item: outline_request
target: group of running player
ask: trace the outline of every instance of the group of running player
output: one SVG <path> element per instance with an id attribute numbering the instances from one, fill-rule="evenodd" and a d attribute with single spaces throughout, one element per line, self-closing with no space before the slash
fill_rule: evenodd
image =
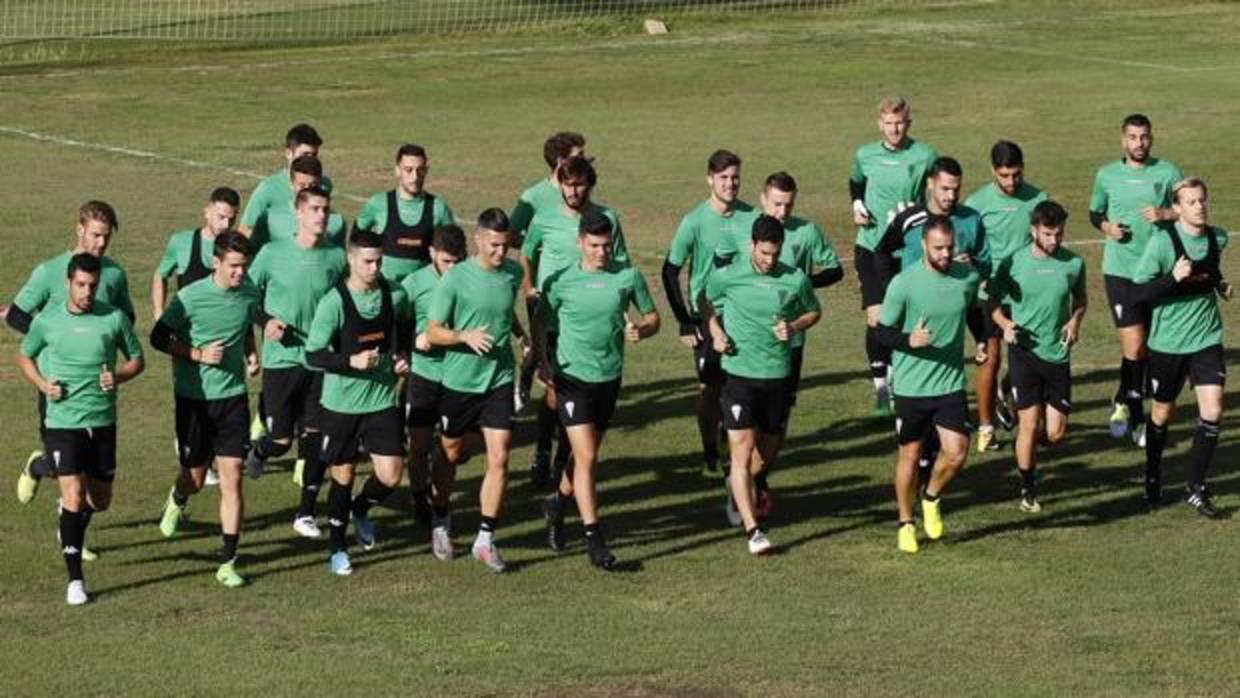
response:
<path id="1" fill-rule="evenodd" d="M 218 483 L 222 551 L 215 579 L 231 588 L 246 583 L 235 567 L 244 507 L 242 476 L 261 477 L 265 462 L 297 449 L 293 472 L 301 494 L 293 529 L 304 538 L 322 538 L 314 510 L 327 477 L 328 562 L 332 574 L 351 574 L 346 527 L 364 550 L 376 544 L 370 510 L 394 493 L 408 467 L 415 516 L 430 529 L 433 556 L 453 558 L 451 507 L 456 470 L 471 451 L 486 453 L 472 556 L 497 573 L 507 568 L 494 541 L 507 483 L 514 422 L 537 377 L 543 388 L 531 478 L 551 491 L 543 504 L 549 547 L 564 551 L 566 504 L 576 501 L 590 563 L 605 571 L 618 565 L 600 528 L 594 470 L 620 392 L 624 347 L 658 333 L 661 321 L 643 275 L 630 261 L 616 211 L 592 200 L 597 174 L 579 133 L 557 132 L 543 147 L 550 175 L 522 193 L 511 216 L 496 207 L 481 212 L 473 229 L 473 255 L 446 202 L 426 190 L 429 156 L 420 145 L 402 145 L 395 154 L 395 188 L 367 200 L 350 231 L 332 207 L 332 187 L 317 156 L 323 141 L 309 124 L 287 132 L 284 167 L 258 184 L 242 213 L 239 193 L 224 186 L 210 193 L 200 226 L 173 234 L 152 281 L 151 347 L 172 356 L 178 470 L 158 527 L 174 537 L 194 494 Z M 896 97 L 879 103 L 880 141 L 858 148 L 849 184 L 858 236 L 855 252 L 878 415 L 894 415 L 900 450 L 895 475 L 901 551 L 918 551 L 913 505 L 920 495 L 924 531 L 933 540 L 944 534 L 938 498 L 966 458 L 970 431 L 964 373 L 964 328 L 977 339 L 978 450 L 998 448 L 994 424 L 1017 412 L 1021 509 L 1038 512 L 1036 446 L 1061 441 L 1071 407 L 1069 359 L 1087 305 L 1083 261 L 1062 245 L 1067 212 L 1024 179 L 1021 148 L 1002 140 L 991 151 L 994 180 L 960 205 L 961 166 L 909 136 L 910 105 Z M 786 171 L 767 176 L 756 208 L 739 200 L 741 159 L 720 149 L 707 159 L 708 199 L 684 216 L 668 251 L 661 276 L 682 344 L 692 349 L 700 386 L 697 414 L 705 472 L 723 476 L 729 523 L 743 528 L 750 553 L 772 549 L 763 525 L 774 502 L 767 483 L 796 400 L 806 333 L 822 316 L 815 290 L 841 281 L 844 269 L 819 225 L 793 215 L 798 184 Z M 1204 478 L 1218 436 L 1224 369 L 1216 296 L 1231 296 L 1218 268 L 1226 233 L 1207 224 L 1206 184 L 1150 156 L 1150 122 L 1136 114 L 1123 121 L 1124 159 L 1099 170 L 1090 218 L 1107 236 L 1103 274 L 1125 356 L 1111 432 L 1145 444 L 1148 505 L 1160 503 L 1159 465 L 1172 406 L 1186 379 L 1193 381 L 1201 416 L 1194 439 L 1188 501 L 1203 515 L 1214 517 Z M 18 480 L 18 500 L 29 503 L 44 477 L 59 483 L 59 538 L 69 577 L 68 603 L 86 603 L 81 561 L 95 556 L 84 544 L 90 517 L 108 507 L 116 465 L 116 388 L 145 367 L 126 275 L 105 253 L 119 222 L 111 205 L 93 200 L 80 207 L 74 249 L 39 264 L 4 315 L 24 336 L 17 361 L 24 377 L 38 389 L 42 449 L 31 454 Z M 257 415 L 252 421 L 246 381 L 262 372 Z M 354 495 L 355 462 L 369 457 L 373 473 Z M 1009 376 L 998 381 L 1001 344 L 1008 344 Z M 720 432 L 727 439 L 729 467 L 720 468 Z M 1147 420 L 1141 407 L 1147 385 L 1154 401 Z M 527 308 L 527 327 L 515 315 L 519 297 Z M 679 276 L 689 266 L 687 297 Z"/>

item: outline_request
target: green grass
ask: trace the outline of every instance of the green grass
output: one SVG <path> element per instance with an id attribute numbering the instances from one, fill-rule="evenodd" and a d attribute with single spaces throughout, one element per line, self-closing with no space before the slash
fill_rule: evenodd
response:
<path id="1" fill-rule="evenodd" d="M 234 593 L 214 584 L 214 493 L 194 499 L 186 534 L 165 542 L 155 525 L 175 468 L 168 361 L 153 354 L 147 374 L 122 390 L 120 472 L 113 510 L 97 518 L 88 538 L 105 556 L 86 570 L 97 601 L 85 609 L 66 609 L 50 487 L 28 508 L 11 496 L 18 466 L 35 443 L 32 393 L 7 359 L 0 366 L 0 420 L 7 428 L 0 477 L 0 692 L 6 695 L 335 694 L 617 696 L 1232 695 L 1239 684 L 1236 523 L 1206 524 L 1181 505 L 1152 516 L 1138 515 L 1140 452 L 1112 442 L 1104 429 L 1118 354 L 1101 292 L 1100 245 L 1087 244 L 1093 304 L 1075 360 L 1076 408 L 1068 441 L 1045 460 L 1045 512 L 1031 517 L 1017 511 L 1011 451 L 973 458 L 944 500 L 948 537 L 911 558 L 895 551 L 891 426 L 871 420 L 855 276 L 823 294 L 825 320 L 810 335 L 805 385 L 774 485 L 778 501 L 771 534 L 785 554 L 750 560 L 739 534 L 724 527 L 721 487 L 699 476 L 689 359 L 669 330 L 630 352 L 621 409 L 602 452 L 602 512 L 618 556 L 642 563 L 641 572 L 604 576 L 589 569 L 580 545 L 558 559 L 543 546 L 537 498 L 525 479 L 533 425 L 522 420 L 500 542 L 517 572 L 496 578 L 469 560 L 435 563 L 403 504 L 379 512 L 380 546 L 357 557 L 353 578 L 330 578 L 323 546 L 296 541 L 289 526 L 297 496 L 284 471 L 247 485 L 248 514 L 240 564 L 254 584 Z M 852 256 L 845 181 L 853 148 L 875 136 L 873 108 L 882 93 L 907 93 L 915 103 L 915 134 L 963 161 L 968 191 L 984 182 L 989 145 L 1002 136 L 1025 146 L 1029 177 L 1071 210 L 1069 239 L 1097 242 L 1085 212 L 1094 170 L 1117 155 L 1121 116 L 1144 110 L 1156 124 L 1156 152 L 1211 182 L 1214 220 L 1226 227 L 1240 219 L 1231 129 L 1240 100 L 1240 6 L 1130 2 L 977 3 L 936 10 L 845 11 L 679 24 L 670 37 L 548 32 L 279 48 L 127 43 L 40 43 L 0 48 L 0 199 L 5 213 L 0 298 L 10 299 L 35 263 L 66 247 L 76 206 L 93 196 L 114 202 L 123 222 L 112 252 L 130 273 L 143 333 L 151 328 L 147 285 L 169 231 L 194 224 L 208 189 L 225 182 L 247 189 L 279 164 L 279 139 L 289 124 L 309 119 L 324 133 L 326 165 L 341 192 L 361 197 L 389 186 L 391 153 L 401 141 L 420 141 L 433 155 L 432 187 L 466 220 L 488 205 L 510 206 L 521 189 L 542 175 L 540 143 L 551 130 L 584 130 L 600 171 L 599 199 L 619 209 L 639 265 L 653 278 L 678 218 L 706 195 L 703 162 L 713 147 L 732 147 L 745 158 L 745 197 L 752 200 L 765 173 L 786 168 L 801 182 L 800 212 L 823 223 L 840 254 Z M 1214 481 L 1223 508 L 1238 506 L 1236 417 L 1225 416 Z M 461 471 L 457 542 L 463 547 L 476 521 L 477 458 Z M 1191 408 L 1173 426 L 1167 481 L 1177 488 L 1190 434 Z M 11 129 L 197 161 L 205 166 L 33 139 Z M 1225 308 L 1230 344 L 1237 342 L 1235 310 Z M 18 342 L 4 331 L 0 353 L 11 357 Z M 341 198 L 350 217 L 360 204 Z"/>

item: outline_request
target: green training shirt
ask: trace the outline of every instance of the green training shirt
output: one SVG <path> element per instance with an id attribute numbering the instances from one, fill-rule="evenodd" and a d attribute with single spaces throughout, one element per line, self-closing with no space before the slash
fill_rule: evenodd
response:
<path id="1" fill-rule="evenodd" d="M 254 228 L 262 214 L 270 208 L 280 205 L 293 203 L 294 198 L 289 169 L 286 167 L 273 173 L 260 181 L 252 193 L 243 211 L 239 224 Z M 330 193 L 332 189 L 332 181 L 328 176 L 322 176 L 319 187 Z"/>
<path id="2" fill-rule="evenodd" d="M 900 202 L 919 202 L 923 197 L 925 173 L 938 155 L 934 148 L 909 137 L 900 150 L 892 150 L 881 140 L 863 145 L 856 150 L 850 173 L 851 182 L 865 183 L 864 204 L 871 214 L 873 224 L 859 227 L 855 245 L 873 251 L 889 222 L 889 216 Z"/>
<path id="3" fill-rule="evenodd" d="M 522 252 L 536 267 L 536 286 L 540 289 L 548 277 L 562 269 L 572 266 L 580 260 L 580 250 L 578 243 L 581 216 L 568 214 L 564 205 L 551 208 L 545 208 L 537 212 L 530 224 L 528 233 L 522 247 Z M 622 264 L 629 262 L 622 226 L 616 213 L 605 206 L 592 204 L 595 209 L 601 211 L 612 223 L 612 260 Z"/>
<path id="4" fill-rule="evenodd" d="M 47 307 L 63 303 L 66 299 L 67 270 L 74 253 L 70 251 L 44 261 L 35 267 L 26 283 L 13 300 L 13 304 L 33 316 Z M 123 269 L 110 258 L 104 255 L 100 260 L 102 268 L 95 299 L 118 309 L 131 318 L 136 317 L 131 299 L 126 275 Z"/>
<path id="5" fill-rule="evenodd" d="M 969 196 L 963 205 L 978 212 L 981 217 L 991 256 L 996 264 L 1023 248 L 1028 247 L 1031 241 L 1031 217 L 1033 209 L 1041 202 L 1048 200 L 1047 193 L 1024 181 L 1012 196 L 1007 195 L 992 181 Z"/>
<path id="6" fill-rule="evenodd" d="M 724 308 L 719 317 L 734 349 L 722 357 L 722 368 L 730 375 L 755 379 L 771 379 L 786 378 L 790 373 L 791 341 L 779 341 L 774 332 L 774 324 L 781 319 L 791 322 L 808 312 L 819 311 L 820 307 L 808 277 L 800 270 L 778 261 L 770 273 L 764 274 L 755 269 L 750 259 L 738 256 L 729 266 L 714 271 L 707 280 L 706 295 L 716 309 Z"/>
<path id="7" fill-rule="evenodd" d="M 198 400 L 218 400 L 246 394 L 246 339 L 250 334 L 261 300 L 259 292 L 248 280 L 236 289 L 221 288 L 209 277 L 178 291 L 158 320 L 168 327 L 181 343 L 194 347 L 201 347 L 218 341 L 224 343 L 224 354 L 221 363 L 213 366 L 176 357 L 172 358 L 174 393 L 180 397 Z"/>
<path id="8" fill-rule="evenodd" d="M 297 223 L 294 210 L 291 203 L 284 205 L 276 205 L 267 209 L 254 226 L 250 239 L 251 251 L 255 254 L 268 244 L 280 241 L 289 241 L 295 238 L 297 231 Z M 324 239 L 334 246 L 343 247 L 347 237 L 346 222 L 340 214 L 332 212 L 328 218 Z"/>
<path id="9" fill-rule="evenodd" d="M 562 194 L 558 185 L 548 177 L 529 187 L 521 193 L 511 213 L 509 230 L 515 235 L 523 235 L 528 231 L 531 221 L 539 211 L 557 208 L 563 204 Z"/>
<path id="10" fill-rule="evenodd" d="M 427 330 L 431 299 L 434 291 L 442 277 L 436 270 L 433 264 L 429 264 L 402 279 L 401 284 L 413 312 L 415 337 Z M 432 346 L 428 352 L 419 351 L 415 345 L 411 354 L 411 371 L 425 379 L 436 383 L 441 382 L 444 351 L 443 347 Z"/>
<path id="11" fill-rule="evenodd" d="M 129 319 L 124 313 L 105 302 L 96 301 L 90 311 L 78 315 L 69 311 L 65 302 L 60 301 L 43 309 L 33 320 L 19 348 L 24 355 L 36 361 L 45 380 L 59 384 L 63 391 L 61 400 L 48 400 L 45 424 L 50 429 L 79 429 L 109 426 L 116 423 L 116 389 L 106 393 L 99 385 L 101 370 L 104 364 L 114 371 L 118 351 L 130 359 L 142 357 L 142 349 Z"/>
<path id="12" fill-rule="evenodd" d="M 334 412 L 345 414 L 363 414 L 377 412 L 397 405 L 397 377 L 394 371 L 394 350 L 400 319 L 409 313 L 403 288 L 396 284 L 391 284 L 391 298 L 393 315 L 392 342 L 393 349 L 381 354 L 378 364 L 372 368 L 360 371 L 350 369 L 348 373 L 324 372 L 321 401 L 322 406 Z M 341 294 L 333 288 L 324 295 L 318 304 L 306 344 L 306 352 L 330 349 L 344 323 L 344 313 Z M 348 290 L 361 318 L 373 319 L 382 312 L 382 291 L 377 287 L 363 292 Z"/>
<path id="13" fill-rule="evenodd" d="M 971 265 L 952 262 L 946 274 L 928 269 L 925 264 L 918 264 L 897 274 L 889 286 L 882 305 L 879 322 L 909 334 L 922 319 L 932 338 L 931 345 L 917 349 L 896 349 L 893 359 L 893 391 L 896 396 L 913 398 L 941 396 L 964 390 L 965 382 L 963 350 L 966 310 L 975 302 L 981 277 Z"/>
<path id="14" fill-rule="evenodd" d="M 1191 354 L 1222 342 L 1222 323 L 1215 294 L 1166 298 L 1154 306 L 1150 332 L 1147 342 L 1149 349 L 1168 354 Z M 1169 234 L 1159 229 L 1151 238 L 1135 270 L 1133 282 L 1145 283 L 1171 272 L 1176 262 L 1175 250 Z M 1194 235 L 1185 232 L 1181 224 L 1175 223 L 1189 261 L 1198 261 L 1206 257 L 1208 252 L 1207 234 L 1214 235 L 1221 255 L 1228 239 L 1227 231 L 1210 225 L 1206 234 Z"/>
<path id="15" fill-rule="evenodd" d="M 1070 319 L 1075 299 L 1086 299 L 1086 274 L 1083 260 L 1074 252 L 1060 245 L 1052 256 L 1040 257 L 1034 254 L 1032 243 L 1023 247 L 998 264 L 989 283 L 990 293 L 1001 303 L 1010 306 L 1010 317 L 1018 328 L 1018 344 L 1044 361 L 1055 363 L 1069 362 L 1069 350 L 1060 343 L 1060 332 Z"/>
<path id="16" fill-rule="evenodd" d="M 377 232 L 381 235 L 387 224 L 388 204 L 386 191 L 374 195 L 366 201 L 355 222 L 356 227 Z M 425 265 L 423 260 L 395 257 L 383 255 L 382 272 L 385 277 L 395 282 L 399 282 Z M 425 206 L 425 197 L 421 195 L 407 200 L 398 193 L 396 199 L 398 212 L 401 222 L 408 226 L 414 226 L 421 220 Z M 441 197 L 433 196 L 432 225 L 436 227 L 455 223 L 453 213 Z"/>
<path id="17" fill-rule="evenodd" d="M 610 381 L 621 377 L 624 351 L 625 313 L 631 305 L 643 314 L 653 312 L 655 307 L 644 278 L 636 268 L 612 261 L 601 270 L 585 271 L 579 263 L 554 273 L 544 284 L 541 297 L 549 319 L 557 329 L 556 365 L 558 370 L 578 380 L 595 383 Z"/>
<path id="18" fill-rule="evenodd" d="M 494 341 L 490 351 L 480 356 L 463 343 L 445 348 L 441 381 L 444 387 L 459 392 L 482 394 L 513 381 L 514 359 L 510 340 L 515 301 L 523 274 L 520 265 L 506 258 L 500 266 L 492 270 L 485 269 L 472 257 L 457 264 L 442 277 L 432 294 L 428 321 L 434 320 L 444 327 L 459 331 L 484 327 Z"/>
<path id="19" fill-rule="evenodd" d="M 1166 208 L 1171 205 L 1171 191 L 1174 184 L 1184 178 L 1182 172 L 1171 162 L 1151 157 L 1143 167 L 1129 167 L 1124 160 L 1115 161 L 1100 168 L 1096 175 L 1088 210 L 1102 213 L 1113 223 L 1126 224 L 1131 232 L 1124 240 L 1105 239 L 1103 261 L 1103 274 L 1128 279 L 1134 278 L 1135 271 L 1150 238 L 1156 229 L 1154 224 L 1144 221 L 1140 211 L 1147 206 Z"/>
<path id="20" fill-rule="evenodd" d="M 262 308 L 264 313 L 286 324 L 285 334 L 280 341 L 263 340 L 262 365 L 268 369 L 307 367 L 305 360 L 305 346 L 319 301 L 348 272 L 345 251 L 321 239 L 314 248 L 304 249 L 292 239 L 264 247 L 255 258 L 248 271 L 249 279 L 262 295 Z"/>
<path id="21" fill-rule="evenodd" d="M 192 248 L 193 238 L 198 229 L 188 229 L 173 233 L 167 244 L 162 258 L 157 268 L 157 272 L 161 278 L 167 279 L 173 276 L 185 273 L 189 267 Z M 200 241 L 199 257 L 204 267 L 208 270 L 214 269 L 214 240 L 207 240 L 204 235 Z"/>
<path id="22" fill-rule="evenodd" d="M 753 223 L 761 213 L 745 202 L 736 200 L 725 216 L 720 214 L 712 207 L 709 199 L 697 206 L 682 219 L 672 240 L 667 256 L 667 262 L 682 268 L 686 263 L 690 264 L 688 309 L 697 314 L 699 296 L 704 291 L 716 257 L 727 259 L 737 253 L 736 239 L 741 238 L 748 239 L 752 234 Z"/>

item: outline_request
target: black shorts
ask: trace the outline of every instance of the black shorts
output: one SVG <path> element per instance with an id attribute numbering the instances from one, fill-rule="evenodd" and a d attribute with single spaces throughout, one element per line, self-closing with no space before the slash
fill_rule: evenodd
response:
<path id="1" fill-rule="evenodd" d="M 415 373 L 410 373 L 407 380 L 405 400 L 405 414 L 406 424 L 412 429 L 433 428 L 439 419 L 444 388 L 440 382 L 430 380 Z"/>
<path id="2" fill-rule="evenodd" d="M 886 289 L 892 280 L 889 273 L 879 269 L 876 259 L 876 253 L 861 246 L 854 246 L 854 262 L 861 290 L 861 301 L 862 309 L 876 305 L 881 305 L 884 299 Z"/>
<path id="3" fill-rule="evenodd" d="M 249 440 L 250 413 L 247 396 L 242 394 L 237 396 L 215 400 L 201 400 L 177 396 L 175 400 L 175 425 L 177 454 L 181 468 L 208 466 L 214 457 L 244 458 Z"/>
<path id="4" fill-rule="evenodd" d="M 802 369 L 804 353 L 804 344 L 800 346 L 790 348 L 790 373 L 787 379 L 787 386 L 786 391 L 789 408 L 796 405 Z"/>
<path id="5" fill-rule="evenodd" d="M 1152 313 L 1151 306 L 1147 303 L 1134 301 L 1135 291 L 1135 284 L 1128 279 L 1104 274 L 1104 285 L 1111 316 L 1116 328 L 1121 328 L 1141 325 L 1149 328 Z"/>
<path id="6" fill-rule="evenodd" d="M 721 357 L 714 347 L 708 321 L 704 320 L 699 323 L 699 329 L 702 339 L 694 350 L 695 367 L 699 382 L 704 385 L 722 385 L 724 381 L 724 373 L 721 366 Z"/>
<path id="7" fill-rule="evenodd" d="M 1148 350 L 1148 376 L 1153 398 L 1156 402 L 1170 403 L 1175 401 L 1187 380 L 1194 386 L 1216 385 L 1224 387 L 1226 373 L 1224 353 L 1221 345 L 1214 345 L 1190 354 L 1170 354 Z"/>
<path id="8" fill-rule="evenodd" d="M 963 391 L 938 396 L 926 397 L 909 397 L 895 396 L 896 431 L 900 445 L 921 441 L 930 431 L 932 427 L 939 427 L 965 435 L 969 434 L 967 397 Z"/>
<path id="9" fill-rule="evenodd" d="M 1069 363 L 1053 363 L 1041 359 L 1028 350 L 1016 345 L 1010 345 L 1008 352 L 1009 367 L 1008 372 L 1016 409 L 1024 410 L 1037 405 L 1046 405 L 1065 415 L 1071 412 L 1071 372 Z"/>
<path id="10" fill-rule="evenodd" d="M 459 438 L 467 432 L 477 428 L 512 431 L 515 418 L 512 383 L 505 383 L 485 393 L 472 393 L 460 392 L 444 387 L 441 402 L 441 433 L 448 438 Z"/>
<path id="11" fill-rule="evenodd" d="M 364 445 L 368 454 L 384 456 L 404 456 L 404 432 L 401 409 L 395 406 L 375 412 L 356 414 L 339 413 L 322 407 L 319 424 L 322 434 L 322 460 L 330 466 L 351 463 L 357 458 L 360 443 Z"/>
<path id="12" fill-rule="evenodd" d="M 568 427 L 592 423 L 600 434 L 606 431 L 614 413 L 621 385 L 621 378 L 603 382 L 594 382 L 582 381 L 565 374 L 558 374 L 555 380 L 558 416 L 562 425 Z"/>
<path id="13" fill-rule="evenodd" d="M 66 429 L 47 427 L 43 433 L 44 451 L 51 461 L 56 475 L 84 475 L 96 481 L 111 483 L 115 478 L 117 433 L 115 424 L 101 427 Z"/>
<path id="14" fill-rule="evenodd" d="M 754 379 L 726 374 L 720 401 L 724 428 L 730 431 L 755 429 L 769 435 L 783 434 L 790 408 L 787 378 L 769 379 Z"/>
<path id="15" fill-rule="evenodd" d="M 967 312 L 966 321 L 972 335 L 977 343 L 984 342 L 991 339 L 1002 339 L 1003 333 L 1001 327 L 994 322 L 990 307 L 987 303 L 982 305 L 970 307 Z M 1004 306 L 1004 311 L 1010 318 L 1010 307 Z"/>
<path id="16" fill-rule="evenodd" d="M 322 413 L 321 396 L 323 373 L 302 367 L 287 367 L 289 368 L 264 369 L 262 377 L 262 413 L 268 434 L 274 439 L 281 440 L 290 439 L 295 436 L 294 429 L 299 422 L 302 428 L 317 428 Z"/>

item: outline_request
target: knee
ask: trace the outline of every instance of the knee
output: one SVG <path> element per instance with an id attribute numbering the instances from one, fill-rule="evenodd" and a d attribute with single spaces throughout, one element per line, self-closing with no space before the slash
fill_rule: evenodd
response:
<path id="1" fill-rule="evenodd" d="M 1061 424 L 1053 426 L 1048 425 L 1046 432 L 1046 439 L 1049 445 L 1054 445 L 1059 443 L 1066 437 L 1067 429 L 1066 425 Z"/>
<path id="2" fill-rule="evenodd" d="M 508 462 L 508 458 L 507 454 L 487 454 L 487 465 L 488 473 L 503 476 L 507 476 Z"/>
<path id="3" fill-rule="evenodd" d="M 966 459 L 967 447 L 965 448 L 944 448 L 940 453 L 941 464 L 946 467 L 954 471 L 960 469 L 963 465 Z"/>

